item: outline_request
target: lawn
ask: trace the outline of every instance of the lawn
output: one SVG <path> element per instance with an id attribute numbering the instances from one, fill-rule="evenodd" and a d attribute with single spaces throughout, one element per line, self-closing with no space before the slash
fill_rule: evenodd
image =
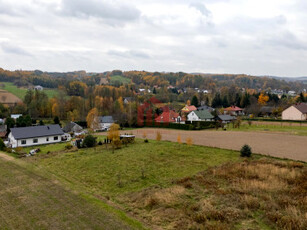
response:
<path id="1" fill-rule="evenodd" d="M 143 140 L 137 140 L 135 144 L 117 150 L 113 155 L 111 150 L 101 146 L 90 149 L 82 149 L 77 152 L 72 152 L 53 155 L 49 157 L 45 156 L 34 158 L 38 164 L 50 171 L 77 184 L 84 186 L 96 194 L 113 197 L 127 192 L 136 191 L 155 185 L 164 186 L 169 186 L 174 179 L 192 175 L 207 168 L 227 162 L 240 160 L 238 153 L 234 151 L 217 149 L 198 146 L 190 146 L 169 142 L 162 142 L 150 141 L 150 143 L 144 143 Z M 42 147 L 43 152 L 48 151 L 49 147 Z M 142 179 L 142 171 L 144 175 Z"/>
<path id="2" fill-rule="evenodd" d="M 117 82 L 119 82 L 123 84 L 127 84 L 131 83 L 131 79 L 118 75 L 113 75 L 115 76 L 111 76 L 111 82 L 109 83 L 114 84 Z"/>
<path id="3" fill-rule="evenodd" d="M 17 86 L 10 82 L 1 82 L 3 83 L 5 87 L 2 89 L 6 90 L 11 93 L 15 95 L 19 98 L 23 100 L 26 93 L 28 89 L 26 88 L 18 88 Z M 45 89 L 43 90 L 49 98 L 51 98 L 58 95 L 58 93 L 57 89 Z"/>
<path id="4" fill-rule="evenodd" d="M 68 184 L 74 189 L 108 201 L 116 207 L 153 229 L 299 229 L 306 229 L 307 223 L 305 216 L 307 212 L 306 198 L 307 190 L 307 164 L 291 161 L 281 160 L 255 155 L 248 159 L 241 158 L 238 151 L 220 149 L 201 146 L 181 144 L 172 142 L 151 140 L 147 143 L 137 138 L 136 143 L 124 146 L 113 153 L 110 147 L 100 146 L 93 148 L 64 151 L 64 144 L 42 147 L 42 154 L 32 157 L 25 158 L 24 161 L 41 169 L 53 175 L 64 183 Z M 45 154 L 48 150 L 52 153 Z M 98 139 L 104 139 L 101 135 Z"/>
<path id="5" fill-rule="evenodd" d="M 233 127 L 232 123 L 227 126 L 227 130 L 232 131 L 236 131 L 263 132 L 282 132 L 295 135 L 307 136 L 307 126 L 302 125 L 302 126 L 297 125 L 299 124 L 294 123 L 294 125 L 289 125 L 289 123 L 286 125 L 280 122 L 276 122 L 276 124 L 272 124 L 272 121 L 267 124 L 266 124 L 262 120 L 261 124 L 257 124 L 253 123 L 250 125 L 246 123 L 248 122 L 242 122 L 242 125 L 238 128 L 233 128 Z"/>
<path id="6" fill-rule="evenodd" d="M 96 199 L 77 193 L 66 188 L 58 181 L 44 176 L 47 173 L 30 168 L 25 164 L 16 163 L 18 160 L 10 161 L 0 159 L 0 229 L 115 229 L 132 229 L 130 227 L 113 214 L 106 208 L 102 207 L 101 202 Z"/>

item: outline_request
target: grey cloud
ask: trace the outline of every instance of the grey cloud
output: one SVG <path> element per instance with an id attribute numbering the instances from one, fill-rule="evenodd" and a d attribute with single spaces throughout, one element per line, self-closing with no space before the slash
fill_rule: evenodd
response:
<path id="1" fill-rule="evenodd" d="M 264 40 L 264 44 L 267 44 L 272 46 L 285 47 L 290 49 L 301 50 L 307 50 L 307 44 L 306 44 L 301 41 L 292 33 L 288 31 L 285 31 L 287 32 L 280 33 L 277 35 L 271 37 Z"/>
<path id="2" fill-rule="evenodd" d="M 108 55 L 117 56 L 127 58 L 140 58 L 144 59 L 142 58 L 149 59 L 150 57 L 150 56 L 144 52 L 135 50 L 123 51 L 114 50 L 110 50 L 106 53 L 108 53 Z"/>
<path id="3" fill-rule="evenodd" d="M 18 46 L 7 42 L 4 42 L 0 44 L 1 47 L 3 51 L 7 53 L 20 55 L 27 56 L 31 56 L 31 54 L 22 48 Z"/>
<path id="4" fill-rule="evenodd" d="M 95 0 L 86 0 L 88 1 L 80 0 L 62 0 L 61 11 L 63 14 L 72 16 L 77 17 L 92 17 L 104 19 L 108 20 L 125 21 L 131 21 L 135 20 L 139 18 L 141 14 L 139 10 L 131 5 L 126 4 L 118 1 L 109 1 L 101 0 L 103 1 Z"/>
<path id="5" fill-rule="evenodd" d="M 211 15 L 211 11 L 207 9 L 207 7 L 203 4 L 199 2 L 193 2 L 195 3 L 191 3 L 190 6 L 190 7 L 194 8 L 200 12 L 205 16 L 207 17 Z"/>

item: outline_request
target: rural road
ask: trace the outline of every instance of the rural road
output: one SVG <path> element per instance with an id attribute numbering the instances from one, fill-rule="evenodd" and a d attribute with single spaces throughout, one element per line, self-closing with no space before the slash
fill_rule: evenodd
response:
<path id="1" fill-rule="evenodd" d="M 204 131 L 188 131 L 164 129 L 144 128 L 143 129 L 131 130 L 137 137 L 142 138 L 144 133 L 146 133 L 148 139 L 156 139 L 156 132 L 159 131 L 162 135 L 162 140 L 177 141 L 178 134 L 180 134 L 182 142 L 185 142 L 188 137 L 192 138 L 194 144 L 233 150 L 240 150 L 243 145 L 247 144 L 251 146 L 253 152 L 256 153 L 282 158 L 286 158 L 296 160 L 307 162 L 307 136 L 301 136 L 278 133 L 247 132 L 233 131 L 212 131 L 208 130 Z"/>

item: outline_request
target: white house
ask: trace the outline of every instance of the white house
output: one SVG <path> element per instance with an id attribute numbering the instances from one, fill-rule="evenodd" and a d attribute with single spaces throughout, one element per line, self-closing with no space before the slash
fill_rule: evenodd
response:
<path id="1" fill-rule="evenodd" d="M 42 86 L 38 85 L 34 87 L 34 89 L 39 91 L 43 91 L 44 88 Z"/>
<path id="2" fill-rule="evenodd" d="M 11 118 L 13 118 L 15 120 L 22 116 L 22 114 L 11 114 Z"/>
<path id="3" fill-rule="evenodd" d="M 190 112 L 187 116 L 187 120 L 192 122 L 195 121 L 214 121 L 214 116 L 207 110 L 197 110 Z"/>
<path id="4" fill-rule="evenodd" d="M 46 144 L 57 143 L 62 141 L 62 137 L 64 137 L 64 133 L 60 126 L 58 125 L 48 125 L 44 126 L 33 126 L 27 127 L 11 128 L 11 131 L 8 137 L 8 146 L 12 147 L 13 148 L 20 147 L 24 147 L 38 145 Z"/>
<path id="5" fill-rule="evenodd" d="M 113 117 L 111 116 L 99 116 L 98 118 L 97 116 L 98 122 L 98 129 L 94 127 L 91 127 L 96 131 L 105 131 L 109 129 L 110 127 L 114 122 Z"/>
<path id="6" fill-rule="evenodd" d="M 307 120 L 307 104 L 305 103 L 300 103 L 291 106 L 282 112 L 282 119 L 285 120 Z"/>

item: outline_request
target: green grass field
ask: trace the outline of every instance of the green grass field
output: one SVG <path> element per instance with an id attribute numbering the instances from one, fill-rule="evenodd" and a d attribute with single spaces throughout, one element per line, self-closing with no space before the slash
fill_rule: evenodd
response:
<path id="1" fill-rule="evenodd" d="M 113 84 L 117 82 L 119 82 L 123 84 L 127 84 L 131 83 L 131 80 L 128 78 L 118 75 L 113 75 L 115 76 L 111 76 L 111 80 L 110 83 Z"/>
<path id="2" fill-rule="evenodd" d="M 111 204 L 113 208 L 104 208 L 117 216 L 125 223 L 129 223 L 132 228 L 141 228 L 140 222 L 152 229 L 304 229 L 307 225 L 307 220 L 303 218 L 307 210 L 303 194 L 307 194 L 307 186 L 306 182 L 307 170 L 306 164 L 255 155 L 248 159 L 242 158 L 239 152 L 208 147 L 182 144 L 171 142 L 150 140 L 147 144 L 141 139 L 137 139 L 135 143 L 118 149 L 113 153 L 111 146 L 98 146 L 94 148 L 65 150 L 65 143 L 44 146 L 40 146 L 42 152 L 34 157 L 23 158 L 21 161 L 31 169 L 36 168 L 58 180 L 74 191 L 78 191 L 83 194 L 82 198 L 90 196 L 98 198 L 98 202 Z M 41 194 L 39 182 L 37 188 L 25 179 L 19 179 L 25 181 L 18 186 L 22 191 L 26 188 L 26 193 L 32 199 L 32 188 L 37 192 L 33 193 L 43 200 L 44 204 L 49 202 L 49 193 L 45 189 Z M 1 183 L 5 186 L 12 180 L 14 184 L 20 176 L 11 173 L 15 171 L 4 167 L 0 172 L 3 176 Z M 12 207 L 7 203 L 7 209 L 12 209 L 11 213 L 22 213 L 30 208 L 26 204 L 21 209 Z M 2 198 L 0 193 L 0 202 L 11 202 L 15 197 L 10 194 Z M 61 226 L 73 226 L 69 219 L 58 219 Z M 79 216 L 78 208 L 86 203 L 80 203 L 72 213 L 71 219 L 75 215 Z M 50 188 L 50 193 L 54 194 L 61 193 L 53 191 L 54 187 L 50 185 L 42 179 Z M 42 214 L 44 218 L 51 214 L 43 208 Z M 24 219 L 20 217 L 15 223 L 23 224 Z M 76 198 L 73 196 L 68 198 L 72 204 Z M 108 218 L 103 210 L 100 218 Z M 109 229 L 120 223 L 114 221 Z M 84 213 L 84 221 L 90 218 Z M 56 204 L 61 203 L 55 195 Z M 31 209 L 37 205 L 30 202 Z M 92 205 L 91 199 L 85 199 Z M 105 138 L 98 135 L 98 140 Z M 98 219 L 94 224 L 100 224 Z M 28 151 L 30 147 L 22 150 Z M 11 175 L 7 180 L 7 174 Z"/>
<path id="3" fill-rule="evenodd" d="M 4 88 L 2 89 L 6 90 L 11 93 L 15 95 L 19 98 L 23 100 L 26 93 L 28 89 L 24 88 L 18 88 L 17 86 L 10 82 L 2 82 L 0 83 L 4 84 Z M 58 93 L 57 89 L 44 89 L 44 93 L 50 98 L 54 97 L 54 96 L 58 95 Z"/>
<path id="4" fill-rule="evenodd" d="M 14 162 L 4 161 L 0 157 L 0 229 L 115 229 L 132 229 L 130 227 L 113 214 L 108 209 L 103 207 L 98 200 L 70 190 L 61 185 L 58 181 L 44 176 L 45 172 L 39 171 L 25 165 Z"/>
<path id="5" fill-rule="evenodd" d="M 36 158 L 37 163 L 50 171 L 79 185 L 84 185 L 93 192 L 105 196 L 115 197 L 120 194 L 128 192 L 137 191 L 155 185 L 164 186 L 168 186 L 174 179 L 192 175 L 209 167 L 221 164 L 225 162 L 241 160 L 238 153 L 234 151 L 194 146 L 180 145 L 176 143 L 150 141 L 150 143 L 145 143 L 141 140 L 137 140 L 136 144 L 117 150 L 115 154 L 101 146 L 91 149 L 82 149 L 77 152 L 59 154 L 49 157 Z M 142 170 L 146 176 L 142 180 Z M 120 179 L 122 186 L 118 185 Z M 43 152 L 47 151 L 42 148 Z"/>
<path id="6" fill-rule="evenodd" d="M 307 136 L 307 126 L 299 126 L 298 124 L 294 123 L 290 126 L 291 125 L 284 125 L 286 124 L 276 122 L 276 124 L 271 124 L 271 122 L 268 122 L 268 124 L 265 124 L 265 122 L 261 122 L 264 124 L 257 124 L 253 123 L 249 125 L 245 122 L 244 121 L 240 127 L 241 128 L 234 128 L 232 124 L 227 125 L 227 130 L 232 131 L 239 131 L 258 132 L 282 132 L 295 135 Z"/>

